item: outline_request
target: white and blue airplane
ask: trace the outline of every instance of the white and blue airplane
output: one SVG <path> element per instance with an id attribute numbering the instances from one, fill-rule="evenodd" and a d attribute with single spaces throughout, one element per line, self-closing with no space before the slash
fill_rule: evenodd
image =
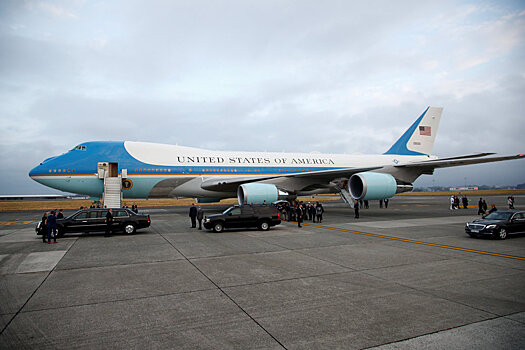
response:
<path id="1" fill-rule="evenodd" d="M 127 141 L 114 142 L 102 141 L 82 143 L 65 154 L 47 159 L 30 171 L 29 176 L 39 183 L 62 191 L 100 198 L 103 192 L 105 176 L 122 178 L 123 198 L 191 197 L 200 202 L 216 202 L 222 199 L 237 197 L 240 204 L 270 202 L 280 199 L 291 199 L 303 195 L 330 193 L 343 193 L 343 198 L 368 200 L 391 198 L 397 193 L 411 191 L 413 182 L 422 174 L 433 174 L 435 169 L 473 164 L 502 161 L 523 158 L 523 154 L 506 156 L 489 156 L 495 153 L 481 153 L 441 159 L 431 154 L 443 108 L 429 106 L 386 153 L 379 155 L 356 155 L 309 153 L 237 152 L 208 150 L 172 145 Z"/>

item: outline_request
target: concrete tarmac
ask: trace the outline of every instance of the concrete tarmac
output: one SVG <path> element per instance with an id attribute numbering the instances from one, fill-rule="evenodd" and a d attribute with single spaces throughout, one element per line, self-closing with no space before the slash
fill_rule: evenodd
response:
<path id="1" fill-rule="evenodd" d="M 152 226 L 133 235 L 117 234 L 107 237 L 102 234 L 71 235 L 58 240 L 58 244 L 44 244 L 35 234 L 34 227 L 42 212 L 0 212 L 0 348 L 111 349 L 145 348 L 208 349 L 525 349 L 525 234 L 502 240 L 469 238 L 464 232 L 464 223 L 477 217 L 477 208 L 449 210 L 448 197 L 430 196 L 420 197 L 404 196 L 392 198 L 388 209 L 380 209 L 376 200 L 369 209 L 361 209 L 361 219 L 354 219 L 353 210 L 341 202 L 325 202 L 324 221 L 320 223 L 305 222 L 302 228 L 293 223 L 286 222 L 266 232 L 255 230 L 231 230 L 219 234 L 190 228 L 188 208 L 159 208 L 143 209 L 151 214 Z M 505 207 L 506 196 L 488 196 L 487 204 L 495 203 L 501 209 Z M 517 208 L 525 208 L 525 196 L 516 196 Z M 210 214 L 224 208 L 215 206 L 203 208 Z M 473 205 L 480 198 L 470 198 Z"/>

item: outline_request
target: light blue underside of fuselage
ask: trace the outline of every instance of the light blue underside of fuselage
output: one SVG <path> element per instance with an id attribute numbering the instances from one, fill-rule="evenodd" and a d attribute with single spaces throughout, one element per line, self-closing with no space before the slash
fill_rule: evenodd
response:
<path id="1" fill-rule="evenodd" d="M 66 192 L 89 195 L 95 197 L 100 197 L 103 191 L 103 181 L 94 175 L 93 178 L 67 178 L 65 175 L 64 178 L 55 178 L 41 179 L 37 180 L 44 185 Z M 129 189 L 123 189 L 123 198 L 148 198 L 152 188 L 158 183 L 167 177 L 157 178 L 138 178 L 128 177 L 133 183 L 133 187 Z"/>

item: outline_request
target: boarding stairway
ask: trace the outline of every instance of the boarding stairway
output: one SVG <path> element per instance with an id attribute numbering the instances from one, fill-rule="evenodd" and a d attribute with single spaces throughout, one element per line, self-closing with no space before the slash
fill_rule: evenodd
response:
<path id="1" fill-rule="evenodd" d="M 353 208 L 354 206 L 354 201 L 349 192 L 344 188 L 342 188 L 338 186 L 338 190 L 342 200 L 346 203 Z"/>
<path id="2" fill-rule="evenodd" d="M 120 175 L 117 177 L 104 177 L 104 185 L 103 200 L 105 207 L 110 208 L 120 208 L 122 199 L 122 179 Z"/>

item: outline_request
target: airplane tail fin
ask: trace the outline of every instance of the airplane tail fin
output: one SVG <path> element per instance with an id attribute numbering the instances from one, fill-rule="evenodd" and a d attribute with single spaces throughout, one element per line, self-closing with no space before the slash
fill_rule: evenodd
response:
<path id="1" fill-rule="evenodd" d="M 428 107 L 424 112 L 406 131 L 385 154 L 410 155 L 431 155 L 435 138 L 439 125 L 443 108 L 441 107 Z"/>

